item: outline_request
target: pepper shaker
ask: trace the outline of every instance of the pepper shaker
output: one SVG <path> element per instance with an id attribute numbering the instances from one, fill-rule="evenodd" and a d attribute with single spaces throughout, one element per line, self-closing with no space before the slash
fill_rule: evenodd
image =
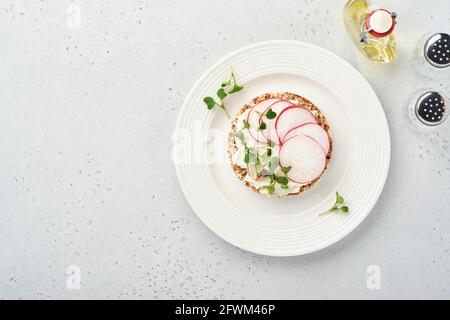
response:
<path id="1" fill-rule="evenodd" d="M 432 79 L 441 77 L 446 75 L 450 75 L 450 35 L 446 33 L 436 33 L 425 36 L 420 42 L 418 52 L 419 63 L 417 64 L 420 68 L 421 73 L 427 78 Z"/>
<path id="2" fill-rule="evenodd" d="M 440 92 L 433 90 L 423 90 L 414 96 L 410 103 L 408 110 L 409 112 L 409 116 L 412 122 L 417 129 L 428 131 L 436 128 L 444 124 L 448 116 L 449 99 Z"/>

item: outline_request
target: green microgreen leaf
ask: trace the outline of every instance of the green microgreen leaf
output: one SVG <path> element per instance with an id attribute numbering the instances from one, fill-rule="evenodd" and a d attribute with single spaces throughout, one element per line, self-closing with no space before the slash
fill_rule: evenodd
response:
<path id="1" fill-rule="evenodd" d="M 272 174 L 268 177 L 270 178 L 270 182 L 273 183 L 275 182 L 276 176 L 273 174 Z"/>
<path id="2" fill-rule="evenodd" d="M 276 111 L 275 113 L 271 108 L 266 112 L 266 118 L 270 120 L 274 119 L 277 115 Z"/>
<path id="3" fill-rule="evenodd" d="M 221 84 L 221 87 L 224 88 L 225 88 L 230 85 L 231 81 L 231 79 L 229 79 L 229 80 Z"/>
<path id="4" fill-rule="evenodd" d="M 264 122 L 262 122 L 259 127 L 259 130 L 263 131 L 264 130 L 267 128 L 267 124 Z"/>
<path id="5" fill-rule="evenodd" d="M 229 92 L 229 94 L 231 94 L 239 92 L 244 89 L 244 87 L 236 84 L 235 83 L 233 87 Z"/>
<path id="6" fill-rule="evenodd" d="M 272 154 L 272 148 L 268 148 L 266 153 L 268 157 L 269 155 L 269 158 Z"/>
<path id="7" fill-rule="evenodd" d="M 243 122 L 243 128 L 245 129 L 249 129 L 250 127 L 250 125 L 247 120 L 244 119 Z"/>
<path id="8" fill-rule="evenodd" d="M 270 185 L 262 187 L 267 190 L 268 190 L 269 193 L 272 194 L 275 192 L 275 187 L 273 185 Z"/>
<path id="9" fill-rule="evenodd" d="M 346 213 L 350 210 L 348 206 L 345 202 L 344 198 L 337 192 L 336 193 L 336 199 L 334 205 L 328 210 L 318 215 L 321 216 L 327 214 L 331 212 L 341 212 Z"/>
<path id="10" fill-rule="evenodd" d="M 208 110 L 209 110 L 213 109 L 216 105 L 216 101 L 211 97 L 205 97 L 203 100 L 207 106 Z"/>
<path id="11" fill-rule="evenodd" d="M 277 177 L 276 180 L 280 185 L 287 185 L 289 182 L 288 178 L 284 176 L 279 176 L 281 177 Z"/>
<path id="12" fill-rule="evenodd" d="M 283 173 L 287 175 L 288 173 L 292 168 L 293 167 L 289 166 L 287 167 L 282 167 L 282 169 L 281 169 Z"/>
<path id="13" fill-rule="evenodd" d="M 336 203 L 344 203 L 344 199 L 337 191 L 336 194 Z"/>
<path id="14" fill-rule="evenodd" d="M 227 96 L 227 94 L 223 88 L 221 88 L 217 91 L 217 95 L 221 101 Z"/>
<path id="15" fill-rule="evenodd" d="M 244 87 L 237 84 L 235 76 L 233 72 L 231 72 L 229 79 L 221 84 L 219 89 L 217 90 L 216 95 L 220 103 L 217 103 L 213 97 L 206 97 L 202 100 L 207 104 L 208 110 L 212 110 L 216 106 L 217 106 L 224 110 L 228 117 L 231 119 L 231 117 L 226 108 L 224 103 L 224 99 L 229 95 L 243 90 Z"/>

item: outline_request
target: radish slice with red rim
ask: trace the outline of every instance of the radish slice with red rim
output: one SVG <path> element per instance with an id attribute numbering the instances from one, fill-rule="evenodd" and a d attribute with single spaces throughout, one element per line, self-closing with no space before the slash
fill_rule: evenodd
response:
<path id="1" fill-rule="evenodd" d="M 317 179 L 324 171 L 326 164 L 326 156 L 321 146 L 313 139 L 307 136 L 301 135 L 293 137 L 286 141 L 285 141 L 280 150 L 279 156 L 282 167 L 291 167 L 291 168 L 287 175 L 290 180 L 296 183 L 305 184 Z"/>
<path id="2" fill-rule="evenodd" d="M 279 114 L 281 114 L 283 110 L 289 107 L 298 107 L 289 101 L 285 100 L 280 100 L 275 103 L 268 108 L 261 116 L 259 122 L 260 124 L 264 122 L 266 125 L 266 129 L 262 131 L 262 134 L 268 139 L 277 144 L 280 142 L 275 127 L 276 120 Z M 269 110 L 276 114 L 273 119 L 267 118 Z"/>
<path id="3" fill-rule="evenodd" d="M 317 124 L 317 121 L 314 115 L 308 110 L 304 108 L 296 106 L 290 106 L 292 107 L 285 108 L 278 116 L 276 120 L 275 125 L 276 131 L 279 138 L 280 142 L 290 130 L 294 128 L 308 123 L 312 123 Z"/>
<path id="4" fill-rule="evenodd" d="M 318 124 L 314 124 L 310 123 L 311 124 L 305 124 L 295 128 L 291 129 L 284 137 L 283 141 L 286 141 L 295 136 L 300 135 L 304 135 L 309 137 L 313 139 L 318 143 L 319 143 L 323 150 L 325 154 L 329 153 L 330 146 L 330 142 L 328 134 L 324 128 Z"/>
<path id="5" fill-rule="evenodd" d="M 247 117 L 247 121 L 250 125 L 249 132 L 252 137 L 258 142 L 263 143 L 267 143 L 267 139 L 262 133 L 259 129 L 259 123 L 261 115 L 267 110 L 275 103 L 279 101 L 279 99 L 268 99 L 260 102 L 253 107 L 249 112 Z"/>

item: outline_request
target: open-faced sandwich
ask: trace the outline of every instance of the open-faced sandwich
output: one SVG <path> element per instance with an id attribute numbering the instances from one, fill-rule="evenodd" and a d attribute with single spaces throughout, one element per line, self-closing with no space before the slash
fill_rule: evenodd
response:
<path id="1" fill-rule="evenodd" d="M 320 179 L 327 167 L 332 153 L 332 141 L 328 124 L 323 114 L 312 102 L 298 95 L 286 92 L 284 93 L 268 93 L 253 99 L 251 103 L 244 106 L 233 120 L 228 143 L 228 152 L 233 170 L 246 186 L 257 192 L 276 197 L 284 197 L 299 194 L 310 188 Z"/>

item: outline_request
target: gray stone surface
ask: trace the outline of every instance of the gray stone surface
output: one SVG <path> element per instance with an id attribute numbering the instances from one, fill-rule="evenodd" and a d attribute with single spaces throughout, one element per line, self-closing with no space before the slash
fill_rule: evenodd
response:
<path id="1" fill-rule="evenodd" d="M 410 96 L 424 87 L 438 88 L 450 95 L 450 76 L 428 82 L 413 71 L 414 53 L 420 36 L 432 31 L 450 31 L 450 2 L 446 0 L 423 1 L 415 0 L 383 1 L 399 13 L 397 34 L 399 58 L 391 65 L 377 65 L 365 61 L 353 47 L 345 32 L 341 16 L 344 1 L 312 0 L 254 1 L 182 0 L 160 1 L 4 1 L 0 5 L 0 151 L 0 298 L 284 298 L 289 299 L 308 298 L 450 298 L 450 182 L 449 126 L 427 135 L 411 131 L 404 110 Z M 392 137 L 392 162 L 386 187 L 374 210 L 356 231 L 332 247 L 310 255 L 284 259 L 259 256 L 245 252 L 226 243 L 211 232 L 200 222 L 183 197 L 170 161 L 170 137 L 184 98 L 197 78 L 220 57 L 247 44 L 270 39 L 295 39 L 316 44 L 338 53 L 363 73 L 379 95 L 387 115 Z M 368 265 L 378 265 L 381 269 L 381 290 L 369 290 L 366 285 Z M 75 264 L 81 269 L 81 290 L 68 290 L 66 268 Z M 79 8 L 80 21 L 75 20 Z"/>

